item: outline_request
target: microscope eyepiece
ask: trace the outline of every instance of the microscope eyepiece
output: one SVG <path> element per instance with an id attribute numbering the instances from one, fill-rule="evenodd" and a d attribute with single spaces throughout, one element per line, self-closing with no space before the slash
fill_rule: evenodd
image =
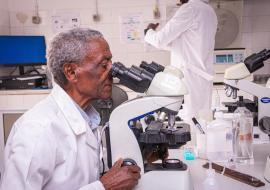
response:
<path id="1" fill-rule="evenodd" d="M 123 64 L 119 62 L 114 62 L 111 69 L 111 76 L 120 79 L 120 84 L 121 84 L 135 91 L 135 92 L 139 92 L 142 93 L 146 91 L 150 85 L 153 78 L 154 78 L 154 74 L 151 73 L 142 68 L 135 66 L 131 66 L 130 68 L 126 68 Z"/>
<path id="2" fill-rule="evenodd" d="M 257 70 L 263 67 L 264 65 L 264 61 L 270 58 L 270 50 L 267 50 L 265 49 L 259 52 L 260 53 L 255 53 L 251 55 L 244 60 L 244 64 L 245 64 L 250 73 L 252 73 Z"/>
<path id="3" fill-rule="evenodd" d="M 151 73 L 156 74 L 156 73 L 164 71 L 164 66 L 158 64 L 154 62 L 149 63 L 151 64 L 146 63 L 148 62 L 142 61 L 140 65 L 140 68 L 142 68 Z"/>

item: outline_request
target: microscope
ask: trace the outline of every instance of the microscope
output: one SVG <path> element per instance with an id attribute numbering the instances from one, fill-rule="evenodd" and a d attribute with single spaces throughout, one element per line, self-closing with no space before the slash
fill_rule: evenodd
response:
<path id="1" fill-rule="evenodd" d="M 239 63 L 225 70 L 224 80 L 226 95 L 233 95 L 233 99 L 237 97 L 237 91 L 242 90 L 256 97 L 257 101 L 254 103 L 257 105 L 257 109 L 258 113 L 257 122 L 258 127 L 255 127 L 254 126 L 254 131 L 258 134 L 261 136 L 262 140 L 269 141 L 270 133 L 270 78 L 265 86 L 252 82 L 246 79 L 252 73 L 264 66 L 264 61 L 270 58 L 270 50 L 264 49 L 258 53 L 254 53 L 246 58 L 243 63 Z M 268 157 L 267 166 L 265 170 L 265 178 L 270 182 L 270 157 Z M 258 128 L 262 131 L 257 130 Z"/>
<path id="2" fill-rule="evenodd" d="M 141 169 L 141 178 L 138 185 L 134 188 L 137 190 L 145 190 L 149 189 L 162 190 L 166 189 L 175 190 L 181 189 L 185 190 L 189 190 L 193 189 L 187 165 L 178 159 L 167 159 L 169 148 L 178 148 L 191 140 L 190 131 L 189 126 L 181 125 L 177 125 L 175 121 L 176 116 L 183 103 L 184 95 L 188 93 L 186 87 L 182 81 L 183 75 L 181 71 L 172 66 L 164 67 L 153 62 L 150 64 L 143 62 L 139 67 L 135 66 L 127 69 L 120 61 L 113 64 L 111 71 L 111 76 L 120 79 L 119 83 L 139 93 L 144 93 L 142 96 L 125 102 L 114 109 L 110 115 L 109 124 L 109 140 L 107 137 L 108 161 L 109 167 L 120 158 L 124 159 L 123 165 L 130 165 L 137 164 Z M 144 120 L 146 127 L 142 127 L 140 120 Z M 162 162 L 151 162 L 159 158 Z"/>

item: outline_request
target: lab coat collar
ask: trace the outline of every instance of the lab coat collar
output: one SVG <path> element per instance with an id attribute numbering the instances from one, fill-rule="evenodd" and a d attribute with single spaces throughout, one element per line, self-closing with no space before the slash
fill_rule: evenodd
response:
<path id="1" fill-rule="evenodd" d="M 209 3 L 209 0 L 190 0 L 193 1 L 201 1 L 207 3 Z"/>
<path id="2" fill-rule="evenodd" d="M 71 128 L 76 135 L 79 135 L 86 132 L 88 125 L 88 124 L 84 119 L 74 103 L 74 102 L 70 96 L 61 88 L 58 84 L 54 83 L 52 93 L 51 91 L 52 96 L 56 102 L 60 109 L 62 113 L 68 122 Z"/>

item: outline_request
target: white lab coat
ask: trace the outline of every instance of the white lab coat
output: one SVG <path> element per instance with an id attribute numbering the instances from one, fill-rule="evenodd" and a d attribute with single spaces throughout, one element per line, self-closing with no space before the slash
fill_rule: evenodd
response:
<path id="1" fill-rule="evenodd" d="M 217 28 L 217 17 L 212 7 L 207 4 L 207 0 L 189 0 L 188 3 L 182 5 L 175 14 L 160 31 L 148 30 L 148 31 L 145 37 L 145 41 L 157 48 L 169 50 L 171 51 L 171 65 L 175 66 L 183 70 L 184 76 L 184 80 L 188 88 L 189 94 L 185 97 L 184 102 L 185 115 L 189 117 L 196 116 L 202 110 L 208 110 L 211 108 L 213 77 L 214 74 L 213 55 L 215 35 Z"/>
<path id="2" fill-rule="evenodd" d="M 5 162 L 4 173 L 0 190 L 94 190 L 104 190 L 103 184 L 99 181 L 99 158 L 98 151 L 99 145 L 98 140 L 68 94 L 61 88 L 56 83 L 50 95 L 27 112 L 14 124 L 6 145 L 5 154 Z"/>

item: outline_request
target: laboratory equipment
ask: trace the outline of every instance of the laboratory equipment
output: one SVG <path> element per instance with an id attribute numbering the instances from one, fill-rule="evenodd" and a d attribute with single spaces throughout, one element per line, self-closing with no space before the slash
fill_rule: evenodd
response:
<path id="1" fill-rule="evenodd" d="M 198 130 L 199 128 L 199 131 L 203 134 L 205 134 L 204 130 L 203 130 L 201 125 L 199 123 L 196 118 L 193 117 L 192 120 L 194 124 L 197 128 Z"/>
<path id="2" fill-rule="evenodd" d="M 210 167 L 206 170 L 206 178 L 203 183 L 203 190 L 216 190 L 220 189 L 218 182 L 218 179 L 217 181 L 215 171 L 212 167 L 212 163 L 210 163 Z"/>
<path id="3" fill-rule="evenodd" d="M 21 75 L 25 74 L 24 73 L 24 66 L 42 65 L 46 65 L 46 48 L 45 37 L 43 36 L 0 36 L 0 65 L 3 66 L 19 66 L 20 74 Z"/>
<path id="4" fill-rule="evenodd" d="M 270 58 L 270 50 L 265 49 L 258 53 L 255 53 L 246 58 L 244 62 L 235 65 L 227 69 L 226 68 L 224 84 L 225 83 L 226 96 L 230 96 L 234 94 L 233 98 L 237 98 L 237 91 L 242 90 L 255 96 L 258 98 L 258 118 L 259 128 L 268 135 L 270 132 L 270 124 L 269 126 L 270 118 L 270 88 L 257 84 L 245 79 L 247 77 L 252 73 L 257 70 L 264 66 L 264 61 Z"/>
<path id="5" fill-rule="evenodd" d="M 1 43 L 0 52 L 0 66 L 14 67 L 14 71 L 10 74 L 6 76 L 0 76 L 0 89 L 25 89 L 48 88 L 47 75 L 43 73 L 40 73 L 37 69 L 33 67 L 25 72 L 23 67 L 27 66 L 46 65 L 46 51 L 45 36 L 0 36 L 0 45 Z M 19 70 L 19 75 L 13 75 L 18 66 Z"/>
<path id="6" fill-rule="evenodd" d="M 187 165 L 178 159 L 166 159 L 168 148 L 174 147 L 178 148 L 190 140 L 190 132 L 188 126 L 178 126 L 175 122 L 175 117 L 182 104 L 184 96 L 187 92 L 186 88 L 181 79 L 183 75 L 181 71 L 171 66 L 166 66 L 163 72 L 152 73 L 140 67 L 132 66 L 131 68 L 127 68 L 122 64 L 118 62 L 113 64 L 111 72 L 112 76 L 120 79 L 120 83 L 137 92 L 144 93 L 142 96 L 128 101 L 115 108 L 110 116 L 109 123 L 109 141 L 107 138 L 108 159 L 108 166 L 120 158 L 128 158 L 134 160 L 141 169 L 141 178 L 135 189 L 154 189 L 158 190 L 165 189 L 180 189 L 187 190 L 192 189 L 192 185 Z M 150 121 L 150 124 L 144 129 L 137 123 L 146 116 L 153 114 L 159 115 L 158 119 Z M 149 155 L 154 155 L 162 161 L 152 163 L 149 158 Z M 168 117 L 163 117 L 165 115 Z"/>
<path id="7" fill-rule="evenodd" d="M 247 80 L 246 79 L 250 74 L 264 66 L 264 61 L 270 58 L 270 50 L 264 49 L 258 53 L 254 53 L 246 58 L 243 63 L 240 63 L 229 68 L 225 72 L 224 78 L 225 78 L 224 82 L 226 87 L 225 87 L 227 92 L 230 91 L 235 93 L 236 94 L 238 90 L 242 90 L 253 95 L 257 97 L 258 111 L 258 125 L 262 132 L 263 132 L 267 135 L 260 134 L 265 141 L 269 141 L 270 127 L 270 89 L 267 85 L 263 86 Z M 264 170 L 270 170 L 269 165 Z M 265 176 L 270 182 L 269 176 Z M 232 93 L 226 94 L 231 96 Z M 252 130 L 256 131 L 256 127 Z"/>
<path id="8" fill-rule="evenodd" d="M 214 65 L 215 75 L 213 81 L 216 84 L 221 84 L 223 83 L 225 70 L 233 65 L 244 61 L 246 51 L 245 48 L 231 48 L 226 49 L 215 49 L 214 52 Z"/>
<path id="9" fill-rule="evenodd" d="M 240 96 L 240 98 L 239 103 L 240 101 L 239 107 L 235 110 L 234 114 L 233 125 L 233 143 L 234 161 L 241 163 L 247 163 L 252 164 L 254 163 L 253 154 L 253 149 L 252 145 L 253 141 L 253 117 L 250 111 L 246 108 L 244 103 L 243 101 L 243 97 Z"/>
<path id="10" fill-rule="evenodd" d="M 224 119 L 223 113 L 221 112 L 216 112 L 215 115 L 215 120 L 214 120 L 207 125 L 206 140 L 206 148 L 207 158 L 212 161 L 217 162 L 227 162 L 232 158 L 233 152 L 233 146 L 232 141 L 233 143 L 232 128 L 232 122 L 228 120 Z"/>

